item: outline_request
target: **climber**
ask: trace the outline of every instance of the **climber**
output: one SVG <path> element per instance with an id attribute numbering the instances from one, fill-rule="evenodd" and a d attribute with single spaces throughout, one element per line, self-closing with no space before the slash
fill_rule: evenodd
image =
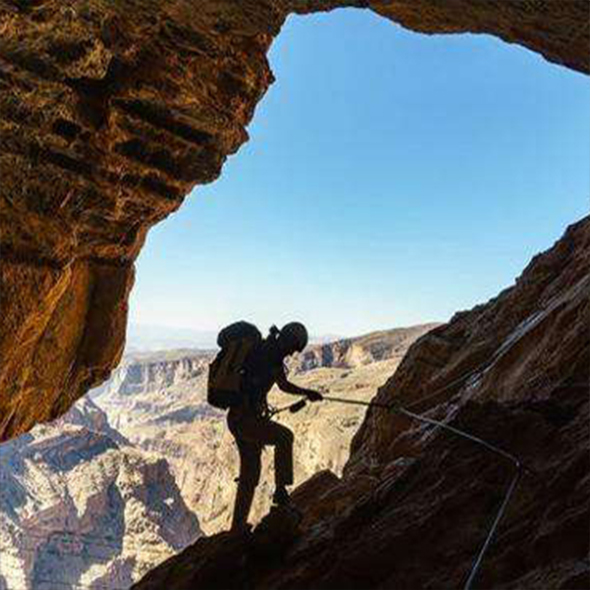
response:
<path id="1" fill-rule="evenodd" d="M 304 396 L 311 401 L 319 401 L 323 399 L 322 395 L 316 391 L 300 387 L 290 382 L 287 378 L 283 362 L 287 356 L 303 350 L 308 343 L 308 335 L 305 326 L 297 321 L 286 324 L 280 331 L 276 327 L 272 328 L 267 338 L 258 340 L 248 353 L 243 365 L 243 393 L 240 403 L 230 406 L 227 419 L 229 428 L 235 438 L 240 458 L 240 469 L 231 530 L 243 530 L 248 528 L 247 522 L 255 490 L 260 478 L 262 450 L 264 446 L 274 446 L 275 488 L 273 503 L 277 505 L 285 505 L 290 502 L 287 487 L 293 483 L 293 434 L 290 429 L 270 419 L 266 396 L 275 383 L 285 393 Z"/>

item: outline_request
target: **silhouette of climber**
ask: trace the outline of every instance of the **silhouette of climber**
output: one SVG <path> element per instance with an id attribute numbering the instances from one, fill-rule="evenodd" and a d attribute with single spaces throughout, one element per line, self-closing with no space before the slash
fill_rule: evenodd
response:
<path id="1" fill-rule="evenodd" d="M 286 487 L 293 483 L 293 434 L 290 429 L 270 420 L 266 396 L 275 383 L 285 393 L 304 396 L 311 401 L 319 401 L 324 399 L 319 392 L 299 387 L 288 380 L 285 371 L 283 362 L 286 357 L 305 348 L 308 341 L 307 330 L 302 323 L 292 322 L 285 325 L 280 331 L 273 327 L 269 335 L 249 354 L 245 364 L 245 395 L 240 405 L 231 407 L 227 416 L 228 426 L 236 441 L 240 459 L 240 471 L 231 530 L 242 530 L 248 527 L 247 522 L 255 490 L 259 481 L 261 469 L 261 454 L 264 446 L 274 446 L 275 490 L 273 497 L 274 504 L 281 505 L 289 504 L 289 496 Z"/>

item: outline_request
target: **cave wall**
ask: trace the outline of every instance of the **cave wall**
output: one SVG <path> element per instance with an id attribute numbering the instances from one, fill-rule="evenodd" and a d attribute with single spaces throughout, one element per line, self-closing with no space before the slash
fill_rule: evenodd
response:
<path id="1" fill-rule="evenodd" d="M 539 0 L 421 0 L 387 2 L 300 0 L 159 0 L 0 0 L 0 441 L 24 432 L 38 422 L 57 417 L 90 388 L 104 381 L 120 358 L 124 345 L 128 295 L 133 283 L 134 263 L 149 228 L 177 209 L 194 185 L 211 182 L 219 176 L 224 160 L 249 138 L 245 127 L 274 78 L 265 55 L 287 16 L 348 6 L 370 9 L 404 26 L 425 33 L 486 32 L 537 51 L 548 60 L 589 73 L 588 3 L 584 0 L 545 1 Z"/>
<path id="2" fill-rule="evenodd" d="M 77 1 L 56 0 L 43 2 L 0 2 L 0 428 L 0 440 L 22 433 L 39 421 L 56 418 L 91 387 L 102 382 L 119 360 L 124 346 L 128 294 L 133 283 L 134 263 L 149 228 L 178 208 L 194 184 L 210 182 L 219 175 L 223 161 L 248 138 L 245 127 L 272 79 L 266 55 L 273 34 L 277 33 L 283 16 L 269 7 L 260 7 L 250 20 L 246 10 L 229 11 L 230 3 Z"/>

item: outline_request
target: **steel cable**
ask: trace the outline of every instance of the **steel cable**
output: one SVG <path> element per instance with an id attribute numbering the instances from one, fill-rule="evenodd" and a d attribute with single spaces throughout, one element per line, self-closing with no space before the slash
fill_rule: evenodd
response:
<path id="1" fill-rule="evenodd" d="M 474 561 L 463 590 L 470 590 L 477 575 L 486 552 L 491 543 L 500 521 L 507 507 L 522 473 L 523 469 L 521 461 L 514 455 L 497 446 L 467 432 L 444 423 L 412 412 L 397 404 L 386 404 L 374 402 L 367 402 L 329 396 L 324 396 L 324 400 L 341 403 L 374 407 L 400 413 L 412 419 L 436 426 L 479 445 L 511 462 L 515 468 L 515 473 L 513 477 L 484 542 Z"/>

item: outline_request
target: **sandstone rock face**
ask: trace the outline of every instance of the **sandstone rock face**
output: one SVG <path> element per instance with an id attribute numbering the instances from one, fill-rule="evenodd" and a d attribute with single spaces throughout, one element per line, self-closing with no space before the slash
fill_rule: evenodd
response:
<path id="1" fill-rule="evenodd" d="M 135 445 L 149 452 L 157 453 L 168 461 L 187 506 L 197 514 L 203 530 L 208 534 L 229 528 L 238 472 L 239 461 L 234 440 L 226 425 L 224 413 L 214 409 L 206 403 L 207 366 L 215 353 L 181 350 L 128 356 L 106 384 L 89 394 L 107 414 L 112 424 Z M 411 343 L 436 325 L 426 325 L 378 332 L 366 336 L 311 346 L 290 362 L 292 380 L 306 387 L 327 389 L 334 395 L 368 401 L 396 368 Z M 282 412 L 275 419 L 291 428 L 295 435 L 295 482 L 301 483 L 318 471 L 328 469 L 339 475 L 348 457 L 350 442 L 364 415 L 365 407 L 325 403 L 309 405 L 297 414 Z M 262 474 L 250 521 L 255 523 L 268 512 L 274 487 L 271 449 L 264 452 Z M 270 402 L 284 407 L 299 400 L 276 391 L 271 392 Z"/>
<path id="2" fill-rule="evenodd" d="M 179 207 L 192 186 L 216 179 L 227 156 L 235 152 L 247 138 L 246 125 L 273 78 L 265 54 L 289 12 L 306 13 L 346 6 L 369 8 L 406 27 L 426 33 L 485 32 L 525 46 L 560 64 L 585 72 L 589 72 L 587 0 L 556 2 L 525 0 L 384 1 L 350 0 L 217 0 L 192 1 L 4 0 L 0 1 L 0 334 L 0 440 L 25 432 L 40 421 L 56 418 L 89 388 L 103 382 L 120 359 L 124 340 L 128 293 L 133 281 L 133 264 L 149 228 Z"/>
<path id="3" fill-rule="evenodd" d="M 7 590 L 54 590 L 58 588 L 126 588 L 154 565 L 184 548 L 201 534 L 197 519 L 186 507 L 165 461 L 133 448 L 119 433 L 110 427 L 104 413 L 86 398 L 77 403 L 67 415 L 50 425 L 37 426 L 29 433 L 0 446 L 0 588 Z"/>
<path id="4" fill-rule="evenodd" d="M 206 532 L 211 532 L 211 520 L 215 520 L 219 505 L 218 497 L 221 492 L 230 494 L 235 474 L 233 447 L 226 431 L 223 412 L 216 410 L 206 403 L 206 382 L 208 363 L 214 358 L 214 352 L 174 351 L 126 357 L 107 383 L 90 394 L 94 400 L 107 414 L 111 423 L 135 445 L 147 451 L 156 453 L 167 461 L 190 509 L 197 513 Z"/>
<path id="5" fill-rule="evenodd" d="M 0 429 L 3 439 L 27 430 L 37 422 L 57 417 L 90 387 L 103 381 L 120 358 L 125 332 L 127 296 L 133 277 L 133 263 L 149 227 L 179 207 L 192 185 L 216 179 L 224 161 L 247 137 L 244 128 L 272 78 L 265 54 L 282 17 L 265 5 L 249 19 L 246 8 L 232 12 L 229 1 L 196 7 L 193 2 L 66 2 L 56 0 L 42 3 L 0 2 L 0 114 L 0 174 L 3 182 L 0 215 L 2 265 L 0 275 L 2 306 L 0 330 Z"/>
<path id="6" fill-rule="evenodd" d="M 457 314 L 449 323 L 431 331 L 415 342 L 392 378 L 382 387 L 375 400 L 382 403 L 398 402 L 411 409 L 482 438 L 514 454 L 526 466 L 476 580 L 476 587 L 531 590 L 588 588 L 590 462 L 588 457 L 590 406 L 590 335 L 587 328 L 590 302 L 590 216 L 572 225 L 550 250 L 534 258 L 514 285 L 487 303 Z M 202 588 L 462 588 L 516 471 L 512 462 L 443 429 L 372 408 L 355 437 L 342 479 L 323 471 L 295 491 L 294 500 L 305 516 L 300 531 L 292 531 L 291 539 L 272 560 L 260 560 L 255 535 L 236 539 L 218 536 L 198 544 L 157 568 L 135 587 L 142 590 L 159 588 L 162 580 L 176 590 L 190 589 L 196 579 Z M 223 556 L 232 551 L 232 543 L 238 543 L 244 557 L 240 575 L 223 567 Z"/>

